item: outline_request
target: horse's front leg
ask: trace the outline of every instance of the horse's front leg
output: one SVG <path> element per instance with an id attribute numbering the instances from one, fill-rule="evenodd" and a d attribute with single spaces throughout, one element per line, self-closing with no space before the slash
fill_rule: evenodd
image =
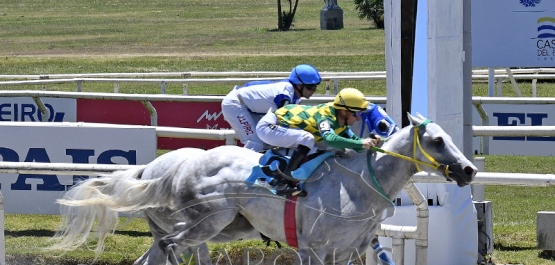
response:
<path id="1" fill-rule="evenodd" d="M 175 226 L 177 231 L 174 233 L 161 238 L 158 245 L 166 254 L 169 264 L 178 265 L 182 262 L 182 258 L 178 254 L 183 252 L 188 248 L 205 243 L 218 234 L 230 223 L 234 220 L 236 214 L 237 214 L 235 210 L 230 209 L 224 210 L 197 219 L 198 222 L 190 222 L 191 225 L 187 225 L 179 224 Z"/>

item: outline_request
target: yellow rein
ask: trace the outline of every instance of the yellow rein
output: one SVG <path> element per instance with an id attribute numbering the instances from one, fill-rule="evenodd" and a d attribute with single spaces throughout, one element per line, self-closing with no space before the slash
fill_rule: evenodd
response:
<path id="1" fill-rule="evenodd" d="M 430 122 L 430 120 L 427 120 L 418 126 L 414 126 L 413 154 L 413 158 L 393 152 L 389 151 L 376 147 L 372 147 L 373 150 L 380 152 L 399 158 L 409 161 L 414 162 L 419 173 L 421 170 L 419 164 L 432 168 L 436 170 L 443 165 L 441 164 L 439 163 L 432 157 L 427 153 L 425 151 L 422 147 L 419 140 L 418 134 L 420 126 L 424 126 Z M 419 148 L 421 152 L 431 163 L 426 162 L 422 161 L 416 159 L 416 155 L 417 147 Z M 449 165 L 444 165 L 445 166 L 444 170 L 444 174 L 447 179 L 449 179 Z"/>

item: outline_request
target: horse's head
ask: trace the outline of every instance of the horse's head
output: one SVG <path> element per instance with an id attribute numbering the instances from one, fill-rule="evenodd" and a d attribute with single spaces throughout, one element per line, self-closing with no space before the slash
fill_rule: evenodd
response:
<path id="1" fill-rule="evenodd" d="M 454 144 L 451 137 L 437 124 L 431 122 L 418 113 L 416 118 L 408 113 L 408 117 L 413 126 L 413 133 L 418 137 L 413 137 L 413 149 L 414 155 L 417 160 L 426 162 L 428 164 L 417 164 L 417 169 L 421 169 L 433 173 L 445 176 L 449 180 L 453 180 L 457 182 L 458 186 L 462 187 L 469 184 L 474 178 L 477 172 L 477 168 L 472 164 Z"/>

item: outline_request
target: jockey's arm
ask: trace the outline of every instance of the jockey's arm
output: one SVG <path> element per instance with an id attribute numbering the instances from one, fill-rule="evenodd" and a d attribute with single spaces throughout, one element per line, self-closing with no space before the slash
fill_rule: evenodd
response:
<path id="1" fill-rule="evenodd" d="M 356 150 L 356 151 L 363 150 L 362 140 L 355 135 L 351 132 L 352 135 L 357 138 L 340 136 L 335 133 L 330 124 L 329 120 L 326 119 L 321 121 L 318 125 L 319 130 L 320 134 L 327 145 L 333 148 L 348 148 Z M 347 130 L 350 131 L 350 129 Z"/>

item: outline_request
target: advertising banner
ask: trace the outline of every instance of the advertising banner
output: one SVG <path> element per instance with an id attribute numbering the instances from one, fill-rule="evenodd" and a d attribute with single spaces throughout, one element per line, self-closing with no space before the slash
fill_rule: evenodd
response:
<path id="1" fill-rule="evenodd" d="M 490 126 L 555 126 L 555 105 L 522 105 L 500 104 L 484 104 L 483 106 L 487 113 Z M 526 155 L 549 156 L 555 155 L 555 137 L 534 137 L 530 136 L 522 137 L 505 137 L 495 136 L 489 138 L 489 153 L 492 155 Z M 473 117 L 473 125 L 480 125 L 480 119 L 476 111 Z M 474 137 L 474 142 L 479 141 L 479 137 Z"/>
<path id="2" fill-rule="evenodd" d="M 471 20 L 472 26 L 472 57 L 474 67 L 553 67 L 555 63 L 555 0 L 472 0 Z"/>
<path id="3" fill-rule="evenodd" d="M 156 158 L 156 133 L 154 128 L 139 128 L 133 126 L 110 128 L 110 125 L 93 127 L 77 126 L 61 123 L 49 123 L 47 127 L 43 127 L 44 123 L 12 123 L 4 123 L 0 128 L 0 153 L 2 161 L 11 162 L 71 163 L 90 164 L 115 164 L 136 165 L 147 164 Z M 24 174 L 0 174 L 0 190 L 4 198 L 5 208 L 5 213 L 46 214 L 59 214 L 59 207 L 55 202 L 67 190 L 78 181 L 89 176 L 75 176 Z"/>
<path id="4" fill-rule="evenodd" d="M 211 102 L 151 102 L 157 112 L 158 118 L 158 126 L 165 126 L 187 128 L 210 129 L 230 129 L 229 125 L 223 118 L 221 110 L 221 100 Z M 133 101 L 105 100 L 97 100 L 77 99 L 77 120 L 84 122 L 94 122 L 118 124 L 151 125 L 150 115 L 141 102 Z M 184 147 L 193 147 L 207 149 L 226 144 L 222 141 L 192 139 L 158 138 L 158 148 L 172 150 Z"/>
<path id="5" fill-rule="evenodd" d="M 56 98 L 40 98 L 49 111 L 49 116 L 45 119 L 34 101 L 31 97 L 0 97 L 0 121 L 13 121 L 36 122 L 46 121 L 51 122 L 76 122 L 76 99 Z"/>

